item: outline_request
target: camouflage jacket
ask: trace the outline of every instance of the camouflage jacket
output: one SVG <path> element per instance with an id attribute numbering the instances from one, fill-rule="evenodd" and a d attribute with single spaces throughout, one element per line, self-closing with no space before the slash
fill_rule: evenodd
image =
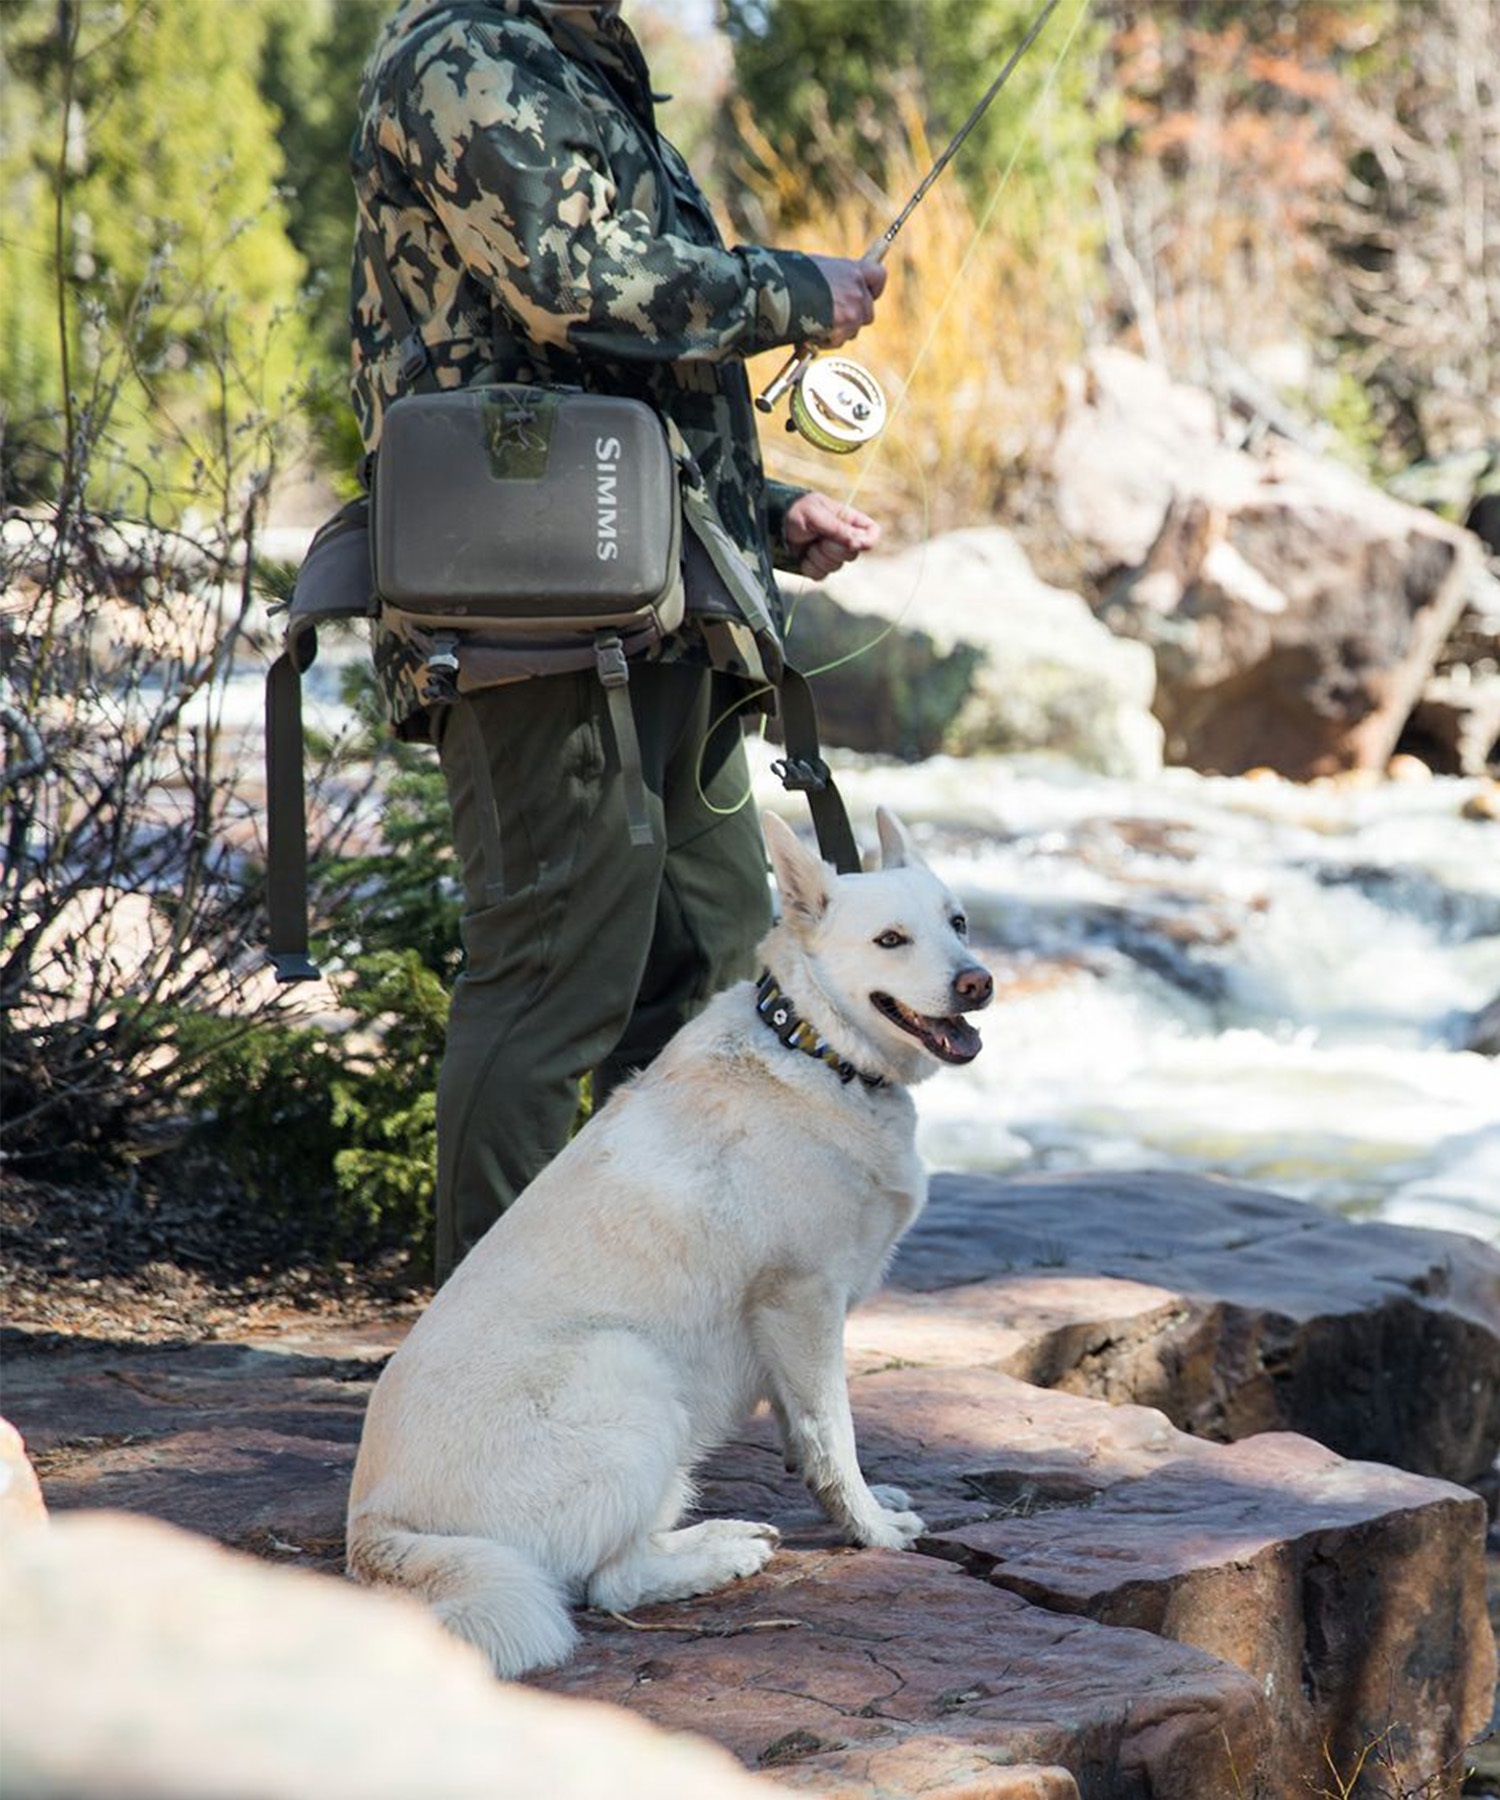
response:
<path id="1" fill-rule="evenodd" d="M 636 40 L 613 7 L 566 0 L 406 0 L 388 23 L 366 67 L 351 161 L 362 228 L 376 236 L 411 318 L 417 322 L 440 387 L 497 379 L 554 382 L 642 399 L 675 422 L 698 462 L 726 531 L 760 574 L 775 611 L 774 561 L 790 567 L 782 536 L 786 509 L 798 491 L 765 480 L 744 357 L 773 346 L 825 341 L 833 318 L 829 285 L 806 255 L 752 246 L 725 248 L 703 197 L 678 152 L 657 134 L 649 74 Z M 367 448 L 378 447 L 383 410 L 403 389 L 398 348 L 370 264 L 357 241 L 352 279 L 353 399 Z M 425 734 L 407 651 L 388 635 L 377 642 L 376 661 L 394 721 L 407 736 Z M 690 640 L 672 646 L 674 655 L 706 654 Z"/>

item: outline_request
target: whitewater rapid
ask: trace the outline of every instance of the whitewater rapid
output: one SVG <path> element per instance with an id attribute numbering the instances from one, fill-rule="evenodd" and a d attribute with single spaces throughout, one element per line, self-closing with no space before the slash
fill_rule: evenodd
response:
<path id="1" fill-rule="evenodd" d="M 873 841 L 873 808 L 890 804 L 915 830 L 929 858 L 962 897 L 998 988 L 979 1060 L 919 1087 L 920 1148 L 932 1167 L 1003 1171 L 1163 1168 L 1230 1177 L 1359 1216 L 1459 1230 L 1500 1242 L 1500 1062 L 1463 1047 L 1475 1013 L 1500 994 L 1500 823 L 1462 816 L 1478 782 L 1296 784 L 1167 771 L 1147 780 L 1114 780 L 1041 759 L 941 759 L 906 765 L 833 756 L 862 843 Z M 754 746 L 756 798 L 804 825 L 802 800 L 784 795 L 768 767 L 774 751 Z"/>

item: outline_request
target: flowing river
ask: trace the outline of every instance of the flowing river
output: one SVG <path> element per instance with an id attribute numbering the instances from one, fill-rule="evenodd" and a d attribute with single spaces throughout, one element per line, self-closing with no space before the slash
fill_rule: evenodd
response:
<path id="1" fill-rule="evenodd" d="M 1151 780 L 1114 780 L 1035 759 L 938 759 L 910 766 L 834 756 L 839 781 L 864 843 L 877 802 L 900 812 L 970 911 L 972 939 L 998 980 L 981 1057 L 918 1088 L 921 1149 L 931 1166 L 1009 1171 L 1155 1167 L 1222 1175 L 1365 1217 L 1449 1228 L 1500 1241 L 1500 1061 L 1462 1048 L 1473 1014 L 1500 993 L 1500 825 L 1460 815 L 1477 782 L 1309 786 L 1166 771 Z M 773 752 L 757 746 L 756 796 L 804 825 L 801 799 L 783 795 L 768 765 Z"/>

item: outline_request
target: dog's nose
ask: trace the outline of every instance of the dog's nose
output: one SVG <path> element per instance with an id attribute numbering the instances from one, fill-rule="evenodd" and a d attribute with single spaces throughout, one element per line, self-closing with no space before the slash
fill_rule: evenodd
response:
<path id="1" fill-rule="evenodd" d="M 992 975 L 980 965 L 972 965 L 960 971 L 954 982 L 954 990 L 961 1001 L 963 1010 L 975 1010 L 988 1004 L 993 995 L 994 985 Z"/>

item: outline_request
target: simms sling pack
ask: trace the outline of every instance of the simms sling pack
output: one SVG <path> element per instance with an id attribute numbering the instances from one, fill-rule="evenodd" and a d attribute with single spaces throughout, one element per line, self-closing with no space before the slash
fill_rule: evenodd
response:
<path id="1" fill-rule="evenodd" d="M 319 973 L 309 955 L 301 678 L 316 657 L 318 623 L 365 616 L 401 637 L 421 658 L 426 706 L 456 705 L 455 726 L 478 729 L 464 696 L 533 676 L 595 668 L 603 685 L 622 772 L 632 842 L 653 841 L 628 686 L 630 658 L 653 649 L 691 613 L 713 655 L 716 620 L 748 625 L 760 666 L 747 672 L 780 697 L 787 753 L 777 767 L 785 786 L 807 793 L 822 855 L 844 873 L 861 866 L 843 803 L 820 755 L 814 702 L 806 679 L 784 664 L 779 629 L 757 579 L 719 520 L 700 473 L 677 429 L 640 402 L 574 390 L 513 383 L 437 391 L 428 356 L 373 234 L 363 232 L 366 249 L 402 354 L 402 375 L 412 389 L 387 407 L 369 495 L 348 503 L 316 533 L 293 587 L 284 651 L 267 674 L 268 949 L 279 980 L 312 979 Z M 481 806 L 488 864 L 504 884 L 498 821 L 493 804 Z"/>

